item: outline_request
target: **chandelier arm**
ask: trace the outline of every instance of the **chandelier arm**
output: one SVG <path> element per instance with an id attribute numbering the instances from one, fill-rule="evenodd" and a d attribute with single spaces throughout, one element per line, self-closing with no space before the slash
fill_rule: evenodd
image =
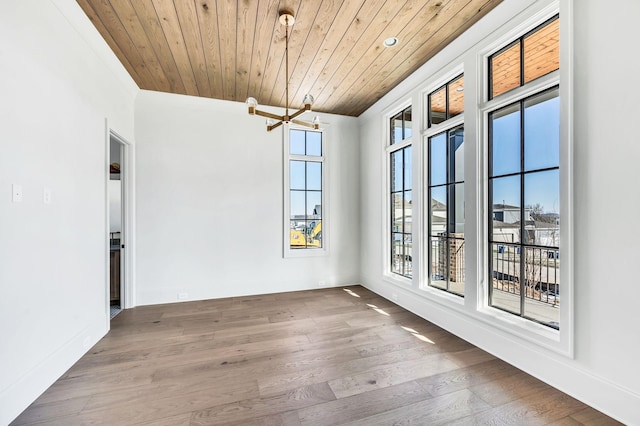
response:
<path id="1" fill-rule="evenodd" d="M 290 119 L 291 120 L 297 117 L 307 111 L 311 109 L 305 107 L 301 109 L 294 113 L 289 117 Z"/>
<path id="2" fill-rule="evenodd" d="M 274 129 L 282 125 L 283 123 L 283 121 L 280 121 L 272 125 L 268 125 L 267 127 L 267 131 L 269 131 L 269 132 Z"/>
<path id="3" fill-rule="evenodd" d="M 309 122 L 298 120 L 291 120 L 292 123 L 303 126 L 311 128 L 315 128 L 314 124 Z"/>
<path id="4" fill-rule="evenodd" d="M 269 118 L 276 120 L 282 121 L 284 120 L 284 116 L 282 116 L 263 111 L 256 109 L 255 111 L 255 115 L 257 115 Z"/>

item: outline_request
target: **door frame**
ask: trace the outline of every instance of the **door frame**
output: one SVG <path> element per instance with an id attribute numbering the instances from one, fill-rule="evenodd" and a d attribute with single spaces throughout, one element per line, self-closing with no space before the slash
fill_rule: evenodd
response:
<path id="1" fill-rule="evenodd" d="M 109 188 L 110 172 L 109 168 L 110 162 L 110 143 L 113 138 L 122 145 L 122 170 L 121 174 L 122 188 L 122 231 L 123 237 L 121 242 L 125 247 L 121 261 L 124 265 L 124 269 L 121 282 L 120 303 L 122 309 L 127 309 L 135 306 L 135 284 L 134 280 L 135 274 L 135 215 L 134 154 L 133 144 L 119 134 L 109 126 L 108 120 L 105 120 L 105 183 L 104 187 L 105 211 L 105 251 L 104 255 L 105 261 L 105 309 L 107 329 L 110 330 L 110 246 L 109 233 L 110 229 L 109 210 Z"/>

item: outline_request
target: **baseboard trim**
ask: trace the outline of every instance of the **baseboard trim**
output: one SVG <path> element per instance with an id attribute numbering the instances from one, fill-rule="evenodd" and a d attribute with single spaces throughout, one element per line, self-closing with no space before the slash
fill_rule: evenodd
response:
<path id="1" fill-rule="evenodd" d="M 45 391 L 107 333 L 105 319 L 101 318 L 90 325 L 86 327 L 72 338 L 63 344 L 37 365 L 12 384 L 8 385 L 0 394 L 0 424 L 8 424 L 16 418 L 34 401 Z"/>

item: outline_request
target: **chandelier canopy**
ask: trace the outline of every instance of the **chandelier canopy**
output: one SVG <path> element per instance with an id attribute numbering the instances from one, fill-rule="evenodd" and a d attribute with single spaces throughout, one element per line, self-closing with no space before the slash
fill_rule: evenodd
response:
<path id="1" fill-rule="evenodd" d="M 279 16 L 279 21 L 285 28 L 285 74 L 286 78 L 285 99 L 285 115 L 277 115 L 257 109 L 258 103 L 254 97 L 249 97 L 246 101 L 249 114 L 262 116 L 267 118 L 267 131 L 270 131 L 286 123 L 292 123 L 316 129 L 320 128 L 320 120 L 319 116 L 315 116 L 312 122 L 295 119 L 305 112 L 310 111 L 314 100 L 312 95 L 306 94 L 303 100 L 304 107 L 289 115 L 289 64 L 288 52 L 289 36 L 289 28 L 294 25 L 295 19 L 292 12 L 281 10 Z"/>

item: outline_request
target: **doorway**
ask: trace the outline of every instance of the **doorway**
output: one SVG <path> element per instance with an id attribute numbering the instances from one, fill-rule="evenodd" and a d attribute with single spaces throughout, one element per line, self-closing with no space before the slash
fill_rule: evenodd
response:
<path id="1" fill-rule="evenodd" d="M 125 195 L 127 174 L 125 169 L 126 161 L 126 143 L 111 131 L 109 137 L 109 150 L 108 162 L 109 174 L 107 191 L 108 197 L 109 233 L 108 237 L 109 245 L 109 262 L 108 266 L 109 274 L 109 311 L 111 320 L 125 308 L 125 299 L 126 273 L 125 238 L 127 230 L 126 199 Z"/>

